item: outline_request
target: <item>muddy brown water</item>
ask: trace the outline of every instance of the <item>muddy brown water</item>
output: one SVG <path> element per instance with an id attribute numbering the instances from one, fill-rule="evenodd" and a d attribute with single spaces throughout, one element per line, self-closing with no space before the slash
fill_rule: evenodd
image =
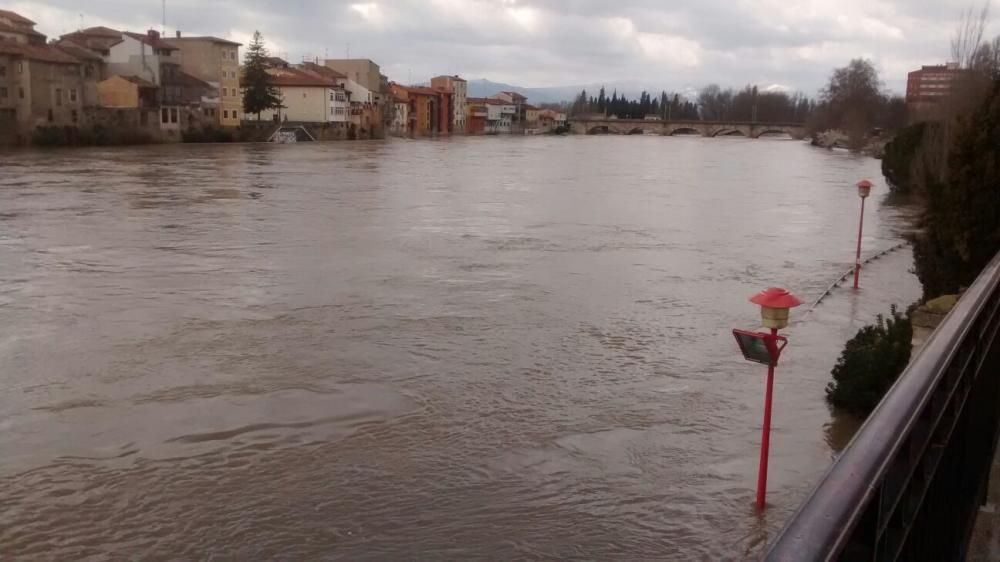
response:
<path id="1" fill-rule="evenodd" d="M 647 137 L 493 138 L 288 145 L 180 146 L 3 153 L 0 166 L 0 559 L 135 559 L 297 560 L 488 559 L 715 560 L 754 557 L 810 490 L 848 434 L 823 403 L 823 389 L 844 340 L 894 302 L 904 307 L 919 295 L 908 249 L 890 254 L 864 270 L 861 293 L 840 288 L 813 313 L 797 310 L 777 382 L 768 512 L 761 518 L 752 511 L 760 427 L 763 368 L 742 361 L 729 330 L 757 326 L 757 312 L 746 297 L 769 284 L 785 286 L 810 303 L 852 262 L 859 202 L 852 184 L 863 176 L 877 181 L 866 219 L 865 254 L 895 245 L 907 227 L 906 209 L 887 201 L 877 161 L 788 141 Z"/>

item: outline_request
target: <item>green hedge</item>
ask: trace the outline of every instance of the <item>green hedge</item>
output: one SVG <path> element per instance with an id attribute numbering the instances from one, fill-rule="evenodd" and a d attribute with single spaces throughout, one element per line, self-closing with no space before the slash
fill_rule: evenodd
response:
<path id="1" fill-rule="evenodd" d="M 893 305 L 889 317 L 878 316 L 875 324 L 863 327 L 846 345 L 832 371 L 833 381 L 826 387 L 826 399 L 834 407 L 865 418 L 877 405 L 908 364 L 911 352 L 912 326 L 909 318 L 899 314 Z"/>

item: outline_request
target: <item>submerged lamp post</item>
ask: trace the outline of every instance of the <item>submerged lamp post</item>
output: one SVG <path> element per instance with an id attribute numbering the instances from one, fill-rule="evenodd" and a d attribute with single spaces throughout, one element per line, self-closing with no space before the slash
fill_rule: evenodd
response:
<path id="1" fill-rule="evenodd" d="M 757 511 L 763 510 L 765 503 L 769 448 L 774 371 L 781 353 L 787 344 L 787 339 L 778 335 L 778 330 L 787 327 L 790 309 L 801 304 L 800 300 L 786 290 L 772 287 L 753 296 L 749 301 L 760 306 L 763 327 L 771 329 L 769 333 L 734 329 L 733 333 L 746 360 L 768 365 L 768 371 L 766 383 L 763 422 L 756 499 Z"/>
<path id="2" fill-rule="evenodd" d="M 867 180 L 861 180 L 857 185 L 858 193 L 861 200 L 861 209 L 859 223 L 859 227 L 854 275 L 854 289 L 859 289 L 859 279 L 861 264 L 861 248 L 863 227 L 863 223 L 865 200 L 869 195 L 873 184 Z"/>

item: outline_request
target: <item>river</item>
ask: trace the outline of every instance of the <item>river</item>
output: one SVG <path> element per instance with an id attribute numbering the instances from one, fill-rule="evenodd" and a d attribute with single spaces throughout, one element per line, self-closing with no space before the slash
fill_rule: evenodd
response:
<path id="1" fill-rule="evenodd" d="M 810 313 L 810 305 L 853 261 L 859 201 L 852 184 L 864 176 L 876 181 L 865 224 L 865 255 L 893 247 L 908 227 L 907 209 L 888 201 L 877 161 L 787 140 L 633 136 L 492 138 L 285 145 L 213 145 L 5 152 L 0 158 L 0 555 L 10 560 L 124 559 L 316 560 L 473 559 L 723 560 L 755 557 L 810 490 L 844 440 L 822 397 L 843 341 L 895 302 L 903 308 L 920 295 L 909 249 L 892 252 L 863 271 L 861 292 L 841 288 Z M 764 372 L 741 358 L 729 330 L 758 327 L 758 311 L 746 298 L 771 284 L 787 287 L 806 301 L 786 333 L 791 342 L 778 370 L 767 512 L 759 518 L 753 508 Z"/>

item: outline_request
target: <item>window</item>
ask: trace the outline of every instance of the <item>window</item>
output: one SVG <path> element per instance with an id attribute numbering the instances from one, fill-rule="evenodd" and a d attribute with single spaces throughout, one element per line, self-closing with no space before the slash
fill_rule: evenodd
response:
<path id="1" fill-rule="evenodd" d="M 169 122 L 169 112 L 168 108 L 165 107 L 161 109 L 161 123 L 165 124 Z"/>
<path id="2" fill-rule="evenodd" d="M 58 88 L 55 91 L 55 105 L 57 106 L 61 106 L 62 104 L 62 89 Z"/>
<path id="3" fill-rule="evenodd" d="M 17 65 L 18 74 L 22 74 L 23 72 L 23 62 L 19 61 Z"/>
<path id="4" fill-rule="evenodd" d="M 5 77 L 6 75 L 6 67 L 4 66 L 0 66 L 0 77 Z"/>
<path id="5" fill-rule="evenodd" d="M 303 98 L 307 98 L 307 93 L 304 92 L 302 95 Z"/>
<path id="6" fill-rule="evenodd" d="M 53 122 L 54 121 L 54 117 L 53 110 L 51 109 L 49 109 L 47 113 L 47 117 L 49 122 Z"/>
<path id="7" fill-rule="evenodd" d="M 75 88 L 69 90 L 69 99 L 72 103 L 77 101 L 77 91 Z"/>
<path id="8" fill-rule="evenodd" d="M 341 93 L 337 93 L 336 96 L 336 101 L 342 102 L 346 101 L 346 97 L 345 95 Z"/>
<path id="9" fill-rule="evenodd" d="M 178 121 L 178 109 L 176 108 L 170 108 L 170 122 L 173 123 L 177 123 Z"/>
<path id="10" fill-rule="evenodd" d="M 228 88 L 224 87 L 222 89 L 222 97 L 227 97 L 228 95 Z"/>
<path id="11" fill-rule="evenodd" d="M 345 113 L 345 108 L 341 107 L 337 107 L 336 109 L 335 107 L 335 114 L 338 115 L 344 115 Z"/>
<path id="12" fill-rule="evenodd" d="M 238 51 L 235 50 L 231 51 L 231 60 L 237 60 L 237 52 Z"/>
<path id="13" fill-rule="evenodd" d="M 229 119 L 229 112 L 228 110 L 224 110 L 223 113 L 223 118 L 225 119 Z"/>
<path id="14" fill-rule="evenodd" d="M 19 87 L 19 97 L 20 99 L 24 99 L 25 97 L 25 92 L 23 87 Z"/>
<path id="15" fill-rule="evenodd" d="M 0 98 L 7 98 L 8 96 L 8 89 L 5 87 L 0 87 Z"/>
<path id="16" fill-rule="evenodd" d="M 77 123 L 78 121 L 78 113 L 76 109 L 72 109 L 74 110 L 71 110 L 71 119 L 73 123 Z"/>

